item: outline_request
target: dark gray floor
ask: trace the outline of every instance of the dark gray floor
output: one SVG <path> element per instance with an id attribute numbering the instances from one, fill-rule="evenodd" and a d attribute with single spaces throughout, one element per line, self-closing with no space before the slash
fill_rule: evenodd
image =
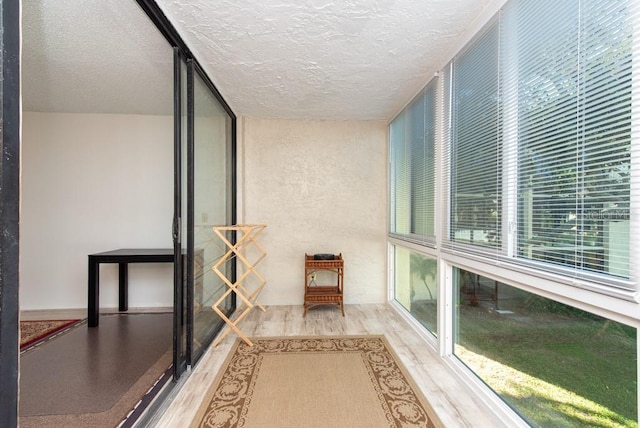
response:
<path id="1" fill-rule="evenodd" d="M 77 414 L 102 412 L 111 408 L 147 370 L 172 348 L 172 314 L 117 314 L 101 316 L 99 328 L 88 328 L 86 323 L 20 356 L 20 416 Z"/>

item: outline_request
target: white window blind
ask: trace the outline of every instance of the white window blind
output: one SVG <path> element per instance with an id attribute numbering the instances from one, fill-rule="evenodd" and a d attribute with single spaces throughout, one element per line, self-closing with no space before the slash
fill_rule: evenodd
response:
<path id="1" fill-rule="evenodd" d="M 634 28 L 637 13 L 631 10 L 632 1 L 624 0 L 596 1 L 513 1 L 504 12 L 505 26 L 513 30 L 504 33 L 512 49 L 507 76 L 515 80 L 506 84 L 517 89 L 517 104 L 505 106 L 505 115 L 517 116 L 517 222 L 517 257 L 570 268 L 576 272 L 595 272 L 628 278 L 630 258 L 631 163 L 639 141 L 632 147 L 632 130 L 637 123 L 637 108 L 632 102 L 637 92 L 633 87 L 634 61 L 638 59 Z"/>
<path id="2" fill-rule="evenodd" d="M 391 182 L 390 187 L 391 201 L 390 232 L 400 234 L 408 234 L 410 230 L 410 151 L 405 135 L 406 121 L 407 113 L 404 111 L 394 119 L 390 125 L 390 168 Z"/>
<path id="3" fill-rule="evenodd" d="M 409 238 L 433 236 L 435 227 L 441 228 L 444 248 L 505 262 L 599 283 L 609 287 L 636 290 L 639 268 L 632 262 L 640 259 L 640 221 L 637 215 L 640 198 L 640 135 L 638 127 L 640 120 L 640 2 L 629 0 L 597 1 L 593 0 L 539 1 L 511 0 L 489 24 L 459 53 L 442 73 L 444 95 L 438 107 L 447 125 L 442 141 L 442 211 L 434 225 L 434 158 L 435 90 L 428 87 L 391 125 L 393 233 Z"/>
<path id="4" fill-rule="evenodd" d="M 421 94 L 415 107 L 414 124 L 416 132 L 412 147 L 412 232 L 422 237 L 435 237 L 434 225 L 435 201 L 435 158 L 434 154 L 435 138 L 435 82 L 431 82 Z"/>
<path id="5" fill-rule="evenodd" d="M 450 223 L 449 238 L 451 243 L 465 243 L 481 247 L 498 247 L 501 241 L 501 202 L 502 198 L 501 153 L 501 119 L 499 53 L 499 26 L 496 22 L 491 25 L 459 55 L 454 58 L 452 67 L 451 88 L 450 149 L 449 153 L 451 218 Z"/>
<path id="6" fill-rule="evenodd" d="M 435 234 L 435 162 L 434 150 L 435 144 L 435 107 L 436 85 L 433 80 L 390 125 L 390 130 L 392 189 L 392 219 L 391 232 L 412 239 L 421 241 L 434 240 Z"/>

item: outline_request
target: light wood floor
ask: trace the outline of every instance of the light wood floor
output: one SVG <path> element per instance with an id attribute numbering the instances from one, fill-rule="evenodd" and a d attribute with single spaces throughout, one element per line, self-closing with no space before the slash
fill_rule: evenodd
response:
<path id="1" fill-rule="evenodd" d="M 450 371 L 426 340 L 411 327 L 390 305 L 345 305 L 346 316 L 342 317 L 339 310 L 329 307 L 319 307 L 308 312 L 307 317 L 303 318 L 302 306 L 270 306 L 265 313 L 256 308 L 239 325 L 241 330 L 250 337 L 283 336 L 384 334 L 406 368 L 447 427 L 499 427 L 504 426 Z M 171 394 L 170 401 L 162 407 L 147 425 L 162 428 L 184 427 L 190 423 L 210 385 L 214 379 L 237 337 L 232 331 L 217 347 L 209 349 L 180 388 Z"/>

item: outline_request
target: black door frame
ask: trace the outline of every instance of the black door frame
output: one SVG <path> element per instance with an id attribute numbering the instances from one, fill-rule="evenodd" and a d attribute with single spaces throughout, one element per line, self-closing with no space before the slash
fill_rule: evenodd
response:
<path id="1" fill-rule="evenodd" d="M 198 74 L 231 119 L 231 168 L 232 172 L 231 185 L 231 222 L 236 223 L 237 204 L 236 200 L 237 180 L 237 150 L 236 143 L 237 117 L 205 72 L 175 29 L 153 0 L 135 0 L 174 49 L 174 216 L 172 230 L 174 245 L 174 323 L 173 342 L 174 382 L 190 366 L 195 365 L 197 357 L 193 356 L 194 292 L 194 174 L 194 72 Z M 186 78 L 187 84 L 187 118 L 186 165 L 187 171 L 183 171 L 182 146 L 183 131 L 182 116 L 183 103 L 182 82 Z M 182 204 L 184 184 L 182 180 L 185 175 L 187 180 L 186 187 L 187 213 L 182 212 Z M 181 355 L 180 349 L 184 336 L 183 323 L 186 317 L 186 345 L 185 356 Z M 232 295 L 232 304 L 228 315 L 236 309 L 236 295 Z M 183 76 L 181 66 L 183 60 L 186 64 L 187 75 Z M 182 236 L 184 221 L 187 225 L 186 236 Z M 186 237 L 186 252 L 182 247 Z M 186 309 L 184 306 L 186 292 Z"/>
<path id="2" fill-rule="evenodd" d="M 188 58 L 186 62 L 187 96 L 187 140 L 186 155 L 187 173 L 186 171 L 187 181 L 186 185 L 187 191 L 187 211 L 186 215 L 187 227 L 187 266 L 186 277 L 187 285 L 186 289 L 187 297 L 186 301 L 187 307 L 187 363 L 190 367 L 195 364 L 193 353 L 194 325 L 194 300 L 195 296 L 194 289 L 195 276 L 193 259 L 194 260 L 195 239 L 194 232 L 194 195 L 195 179 L 194 175 L 195 153 L 195 122 L 194 113 L 195 109 L 194 102 L 194 91 L 193 58 Z"/>
<path id="3" fill-rule="evenodd" d="M 20 121 L 21 117 L 20 94 L 20 11 L 21 6 L 19 1 L 11 0 L 0 0 L 0 10 L 2 17 L 0 32 L 2 79 L 0 79 L 0 91 L 2 102 L 0 113 L 2 145 L 0 161 L 0 249 L 0 426 L 7 427 L 18 426 L 19 360 L 19 216 L 20 184 Z"/>
<path id="4" fill-rule="evenodd" d="M 178 47 L 174 47 L 174 169 L 174 210 L 173 225 L 174 263 L 174 301 L 173 364 L 173 377 L 176 381 L 187 368 L 187 347 L 182 345 L 187 338 L 183 327 L 186 323 L 185 305 L 177 302 L 184 302 L 185 296 L 185 280 L 184 271 L 186 254 L 183 254 L 182 233 L 183 216 L 182 209 L 182 162 L 183 126 L 182 120 L 183 114 L 182 65 L 185 61 Z"/>

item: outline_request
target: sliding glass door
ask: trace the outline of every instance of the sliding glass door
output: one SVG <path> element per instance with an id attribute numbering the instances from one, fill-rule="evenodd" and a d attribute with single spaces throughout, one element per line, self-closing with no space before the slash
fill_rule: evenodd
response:
<path id="1" fill-rule="evenodd" d="M 174 326 L 173 345 L 174 379 L 178 378 L 190 366 L 194 365 L 223 326 L 222 318 L 211 308 L 215 304 L 229 315 L 235 310 L 235 298 L 232 294 L 218 303 L 227 287 L 211 268 L 227 252 L 222 241 L 214 232 L 214 226 L 227 226 L 235 223 L 235 115 L 193 57 L 188 48 L 153 0 L 137 0 L 137 2 L 158 27 L 173 47 L 174 135 L 174 209 L 172 232 L 174 251 Z M 220 268 L 233 281 L 235 271 L 235 259 Z M 233 242 L 234 236 L 227 236 Z"/>
<path id="2" fill-rule="evenodd" d="M 236 307 L 233 294 L 220 300 L 227 288 L 220 277 L 212 270 L 213 265 L 227 252 L 224 244 L 214 231 L 215 226 L 225 226 L 235 223 L 234 191 L 235 187 L 234 148 L 235 116 L 222 101 L 217 92 L 195 61 L 185 58 L 176 49 L 175 56 L 175 153 L 174 247 L 175 255 L 174 300 L 175 304 L 174 333 L 174 378 L 178 378 L 188 365 L 194 365 L 223 326 L 222 318 L 212 309 L 215 305 L 229 315 Z M 234 278 L 235 261 L 233 259 L 219 268 L 227 278 Z M 234 236 L 227 236 L 228 241 L 233 241 Z"/>
<path id="3" fill-rule="evenodd" d="M 187 182 L 187 173 L 189 169 L 187 163 L 187 153 L 188 143 L 187 132 L 188 128 L 187 111 L 189 95 L 187 84 L 187 63 L 178 48 L 174 48 L 174 190 L 174 212 L 173 229 L 174 251 L 174 331 L 173 342 L 174 379 L 178 379 L 185 370 L 188 363 L 187 330 L 187 307 L 187 291 L 188 287 L 187 270 L 188 252 L 187 248 L 188 224 L 186 220 L 188 195 Z"/>
<path id="4" fill-rule="evenodd" d="M 189 75 L 193 90 L 193 111 L 190 141 L 193 160 L 192 168 L 189 172 L 193 187 L 193 197 L 190 201 L 192 227 L 194 254 L 193 315 L 192 358 L 195 362 L 222 327 L 222 320 L 217 313 L 213 311 L 213 305 L 217 303 L 218 308 L 228 313 L 234 309 L 234 303 L 231 296 L 218 302 L 221 296 L 226 290 L 226 286 L 222 280 L 212 269 L 213 265 L 224 255 L 227 250 L 220 238 L 214 232 L 214 227 L 233 224 L 233 202 L 232 185 L 233 181 L 232 136 L 232 118 L 215 96 L 215 92 L 197 65 L 192 63 Z M 230 262 L 219 268 L 228 278 L 232 277 L 233 262 Z"/>

